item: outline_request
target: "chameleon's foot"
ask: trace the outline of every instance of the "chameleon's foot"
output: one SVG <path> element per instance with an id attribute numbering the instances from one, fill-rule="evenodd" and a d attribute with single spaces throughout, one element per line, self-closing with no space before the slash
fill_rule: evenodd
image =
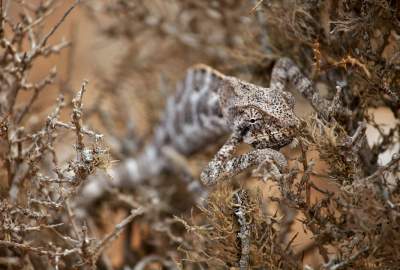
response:
<path id="1" fill-rule="evenodd" d="M 220 179 L 232 177 L 244 171 L 245 170 L 254 166 L 258 166 L 258 171 L 261 172 L 260 168 L 262 168 L 263 178 L 265 175 L 265 180 L 269 179 L 268 174 L 277 179 L 282 176 L 282 172 L 287 171 L 287 161 L 283 154 L 273 149 L 257 149 L 245 154 L 233 157 L 225 162 L 215 159 L 211 162 L 208 165 L 201 174 L 201 179 L 204 184 L 208 185 L 212 185 L 218 182 Z M 263 173 L 265 169 L 266 173 Z"/>
<path id="2" fill-rule="evenodd" d="M 211 167 L 210 164 L 205 168 L 204 168 L 200 175 L 200 178 L 203 184 L 207 186 L 210 186 L 216 184 L 217 182 L 221 177 L 220 175 L 222 170 L 220 169 L 222 165 L 223 164 L 219 164 L 212 166 Z"/>

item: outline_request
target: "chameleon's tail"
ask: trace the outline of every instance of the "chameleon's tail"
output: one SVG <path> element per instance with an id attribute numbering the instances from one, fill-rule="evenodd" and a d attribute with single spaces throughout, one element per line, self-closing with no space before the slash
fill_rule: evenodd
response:
<path id="1" fill-rule="evenodd" d="M 179 154 L 184 156 L 197 152 L 229 132 L 228 124 L 223 117 L 220 105 L 218 91 L 221 83 L 225 76 L 217 71 L 205 65 L 198 65 L 189 69 L 185 77 L 177 86 L 176 94 L 168 99 L 160 125 L 156 129 L 152 140 L 138 158 L 129 158 L 121 162 L 110 171 L 112 181 L 107 180 L 111 177 L 97 177 L 84 187 L 82 196 L 85 201 L 92 202 L 101 197 L 109 186 L 127 189 L 132 188 L 145 180 L 153 178 L 163 170 L 173 167 L 164 150 L 169 147 Z M 186 177 L 186 182 L 189 191 L 197 192 L 202 189 L 197 181 Z M 182 172 L 182 167 L 177 170 Z"/>
<path id="2" fill-rule="evenodd" d="M 183 168 L 176 164 L 167 150 L 172 148 L 153 144 L 148 145 L 140 155 L 136 158 L 128 158 L 110 169 L 107 176 L 107 174 L 96 175 L 90 179 L 88 183 L 83 187 L 81 199 L 78 203 L 81 209 L 86 210 L 105 195 L 110 188 L 116 188 L 126 190 L 132 190 L 136 187 L 150 180 L 155 181 L 162 171 L 167 170 L 172 170 L 176 172 L 185 183 L 187 187 L 187 191 L 193 194 L 198 204 L 204 203 L 201 201 L 208 195 L 204 188 L 200 183 L 198 179 L 193 178 L 190 173 Z"/>

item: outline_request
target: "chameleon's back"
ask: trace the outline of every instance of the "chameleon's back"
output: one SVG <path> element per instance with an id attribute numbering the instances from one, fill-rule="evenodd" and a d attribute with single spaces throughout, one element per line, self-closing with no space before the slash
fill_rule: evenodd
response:
<path id="1" fill-rule="evenodd" d="M 178 84 L 176 94 L 167 100 L 166 110 L 160 125 L 156 130 L 155 135 L 154 143 L 158 145 L 170 145 L 179 152 L 186 155 L 195 152 L 213 142 L 218 138 L 226 134 L 229 130 L 225 119 L 223 119 L 219 101 L 218 90 L 223 79 L 223 75 L 207 66 L 203 65 L 198 65 L 189 69 L 184 79 Z"/>
<path id="2" fill-rule="evenodd" d="M 209 144 L 214 144 L 217 139 L 229 132 L 228 124 L 222 115 L 218 93 L 218 90 L 225 76 L 205 65 L 198 65 L 189 69 L 184 79 L 178 84 L 175 96 L 171 96 L 167 101 L 166 108 L 160 123 L 155 130 L 153 137 L 139 155 L 133 158 L 129 158 L 116 166 L 111 173 L 114 179 L 114 185 L 119 186 L 132 187 L 136 184 L 157 175 L 169 166 L 168 158 L 165 155 L 164 148 L 169 147 L 183 155 L 188 155 L 200 150 Z M 93 181 L 85 187 L 84 192 L 85 196 L 89 201 L 100 194 L 105 187 L 102 183 Z M 193 191 L 199 184 L 198 182 L 191 183 Z"/>

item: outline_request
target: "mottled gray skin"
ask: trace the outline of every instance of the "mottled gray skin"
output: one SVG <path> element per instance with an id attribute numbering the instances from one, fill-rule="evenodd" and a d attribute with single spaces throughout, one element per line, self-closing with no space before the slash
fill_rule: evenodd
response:
<path id="1" fill-rule="evenodd" d="M 215 184 L 220 178 L 231 177 L 252 166 L 265 164 L 269 165 L 270 169 L 276 172 L 284 170 L 287 165 L 286 159 L 278 150 L 292 141 L 300 124 L 299 120 L 294 113 L 294 98 L 290 93 L 283 91 L 289 76 L 291 62 L 286 59 L 281 59 L 274 67 L 270 87 L 266 88 L 243 81 L 233 77 L 223 76 L 221 86 L 218 91 L 219 99 L 223 117 L 227 122 L 231 132 L 231 136 L 225 144 L 218 152 L 201 174 L 201 179 L 205 185 Z M 251 145 L 256 149 L 244 155 L 234 157 L 233 155 L 237 147 L 242 142 Z M 301 74 L 297 68 L 291 76 Z"/>
<path id="2" fill-rule="evenodd" d="M 261 165 L 265 165 L 272 175 L 278 176 L 288 166 L 285 158 L 278 150 L 292 141 L 301 123 L 294 113 L 294 98 L 290 93 L 285 91 L 287 83 L 291 83 L 295 89 L 308 99 L 315 108 L 326 107 L 325 100 L 320 97 L 313 87 L 311 81 L 305 77 L 290 59 L 282 58 L 277 61 L 272 71 L 270 86 L 266 88 L 246 82 L 234 77 L 227 76 L 205 65 L 198 65 L 189 69 L 183 81 L 178 84 L 176 94 L 169 98 L 160 125 L 155 129 L 154 136 L 142 153 L 136 158 L 131 158 L 119 164 L 112 172 L 115 187 L 132 187 L 139 182 L 152 177 L 169 168 L 171 163 L 165 149 L 172 150 L 179 154 L 186 156 L 201 151 L 206 146 L 215 144 L 219 138 L 230 134 L 229 138 L 202 172 L 200 178 L 204 184 L 209 185 L 217 183 L 220 179 L 233 176 L 250 167 Z M 243 142 L 255 148 L 247 154 L 234 156 L 237 146 Z M 87 197 L 92 196 L 101 192 L 100 184 L 95 183 L 87 188 Z M 198 183 L 193 182 L 189 186 L 199 187 Z"/>

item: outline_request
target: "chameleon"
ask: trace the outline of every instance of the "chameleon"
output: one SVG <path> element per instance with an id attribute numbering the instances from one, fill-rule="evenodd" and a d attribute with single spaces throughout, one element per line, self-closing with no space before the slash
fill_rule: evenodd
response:
<path id="1" fill-rule="evenodd" d="M 218 138 L 229 137 L 225 143 L 202 171 L 200 177 L 203 184 L 210 187 L 225 178 L 232 177 L 254 166 L 266 165 L 272 175 L 278 175 L 287 169 L 287 160 L 279 149 L 291 143 L 295 136 L 301 124 L 300 119 L 294 114 L 295 100 L 291 93 L 286 91 L 289 83 L 304 96 L 309 99 L 314 107 L 326 106 L 325 101 L 313 87 L 312 83 L 289 58 L 280 58 L 275 63 L 272 70 L 269 87 L 262 87 L 222 73 L 204 64 L 199 64 L 189 68 L 183 80 L 178 83 L 175 94 L 167 99 L 165 111 L 159 124 L 155 129 L 153 137 L 138 157 L 128 159 L 122 162 L 112 170 L 111 175 L 114 180 L 113 185 L 117 187 L 133 187 L 137 184 L 156 175 L 169 168 L 170 162 L 167 149 L 171 150 L 183 156 L 187 156 L 200 151 L 209 145 L 215 144 Z M 85 197 L 98 196 L 104 190 L 100 181 L 93 181 L 83 189 Z M 251 145 L 253 149 L 249 152 L 235 157 L 235 151 L 241 143 Z M 198 186 L 198 181 L 192 181 L 191 185 Z"/>

